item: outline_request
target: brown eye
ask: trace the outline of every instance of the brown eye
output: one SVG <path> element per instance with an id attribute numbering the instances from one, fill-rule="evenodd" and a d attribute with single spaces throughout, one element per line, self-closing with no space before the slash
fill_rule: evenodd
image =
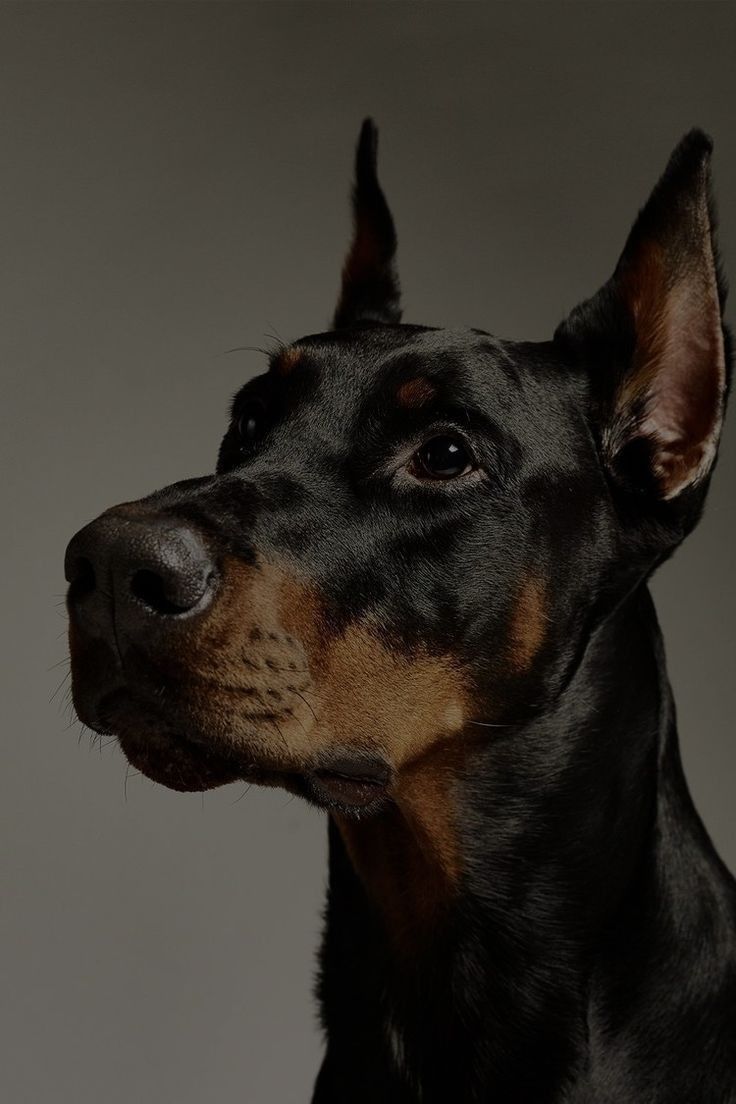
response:
<path id="1" fill-rule="evenodd" d="M 474 464 L 467 447 L 459 437 L 447 434 L 435 437 L 425 442 L 414 455 L 412 462 L 413 473 L 420 478 L 427 478 L 439 480 L 447 480 L 457 478 L 466 474 L 473 469 Z"/>
<path id="2" fill-rule="evenodd" d="M 243 406 L 238 416 L 236 425 L 241 444 L 248 445 L 256 441 L 263 433 L 266 422 L 266 411 L 265 404 L 259 399 L 252 398 Z"/>

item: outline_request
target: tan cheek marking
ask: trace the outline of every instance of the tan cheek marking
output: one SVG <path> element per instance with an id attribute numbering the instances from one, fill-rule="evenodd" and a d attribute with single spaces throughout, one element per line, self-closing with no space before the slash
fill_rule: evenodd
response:
<path id="1" fill-rule="evenodd" d="M 314 691 L 302 643 L 285 631 L 277 616 L 280 576 L 249 566 L 234 558 L 228 558 L 222 565 L 221 590 L 209 616 L 201 622 L 194 620 L 178 637 L 176 654 L 167 658 L 172 678 L 185 679 L 186 705 L 193 718 L 220 738 L 241 748 L 245 743 L 265 766 L 299 769 L 313 749 L 311 730 L 316 721 L 310 704 Z M 275 713 L 271 721 L 249 720 L 251 714 Z"/>
<path id="2" fill-rule="evenodd" d="M 467 751 L 462 732 L 468 698 L 462 671 L 448 659 L 419 652 L 412 656 L 397 654 L 381 641 L 377 629 L 367 624 L 350 626 L 344 634 L 334 634 L 326 622 L 317 595 L 291 582 L 283 592 L 289 596 L 281 610 L 282 618 L 306 645 L 320 703 L 320 744 L 357 742 L 380 749 L 397 769 L 391 804 L 380 814 L 359 823 L 336 814 L 335 818 L 351 860 L 370 897 L 384 919 L 389 937 L 399 953 L 410 954 L 418 949 L 445 912 L 457 888 L 462 870 L 453 784 Z"/>
<path id="3" fill-rule="evenodd" d="M 401 954 L 411 953 L 433 929 L 453 897 L 462 870 L 452 785 L 466 751 L 461 731 L 466 710 L 466 691 L 461 671 L 449 660 L 418 652 L 414 656 L 395 654 L 379 637 L 376 626 L 354 625 L 340 634 L 330 625 L 316 589 L 266 564 L 258 571 L 231 560 L 224 575 L 223 592 L 212 618 L 195 634 L 192 662 L 195 666 L 215 660 L 218 678 L 243 678 L 243 656 L 258 654 L 263 647 L 262 637 L 252 644 L 249 637 L 255 625 L 260 633 L 298 642 L 305 666 L 309 664 L 308 714 L 303 712 L 297 724 L 282 727 L 294 762 L 306 762 L 322 750 L 357 742 L 385 753 L 398 770 L 391 803 L 382 814 L 361 822 L 335 816 L 351 860 L 369 895 L 384 918 L 389 938 Z M 260 751 L 273 759 L 283 753 L 269 735 Z"/>
<path id="4" fill-rule="evenodd" d="M 547 616 L 545 606 L 545 588 L 542 580 L 532 575 L 523 582 L 512 615 L 509 636 L 509 661 L 517 673 L 522 673 L 529 669 L 543 643 L 546 631 Z"/>
<path id="5" fill-rule="evenodd" d="M 289 714 L 278 718 L 278 730 L 262 734 L 261 749 L 295 766 L 333 748 L 355 745 L 384 754 L 396 770 L 425 753 L 437 740 L 461 732 L 466 712 L 466 688 L 462 670 L 447 657 L 436 657 L 420 650 L 411 655 L 397 653 L 380 640 L 377 627 L 356 623 L 340 634 L 329 624 L 316 589 L 267 564 L 257 570 L 234 558 L 223 564 L 222 590 L 208 619 L 183 629 L 167 665 L 173 678 L 181 678 L 183 668 L 197 693 L 197 684 L 211 686 L 196 711 L 218 709 L 235 740 L 249 711 L 267 707 L 277 712 L 288 702 Z M 238 689 L 255 695 L 250 701 L 237 695 Z M 216 683 L 230 688 L 218 696 Z"/>
<path id="6" fill-rule="evenodd" d="M 450 660 L 419 652 L 412 656 L 398 655 L 388 648 L 366 626 L 354 625 L 328 647 L 320 669 L 315 672 L 315 679 L 324 695 L 326 716 L 335 732 L 344 738 L 373 738 L 383 747 L 396 767 L 424 751 L 434 738 L 443 733 L 449 715 L 460 727 L 461 709 L 450 709 L 465 697 L 462 675 Z M 373 732 L 364 731 L 367 725 Z"/>
<path id="7" fill-rule="evenodd" d="M 319 714 L 333 741 L 374 746 L 386 753 L 395 767 L 422 753 L 435 737 L 462 727 L 466 692 L 463 672 L 449 658 L 432 656 L 422 651 L 404 655 L 396 652 L 380 639 L 380 629 L 370 623 L 352 624 L 343 632 L 336 633 L 327 621 L 318 594 L 307 585 L 284 579 L 281 591 L 279 615 L 284 628 L 303 643 L 319 700 Z"/>
<path id="8" fill-rule="evenodd" d="M 400 384 L 396 396 L 399 405 L 408 408 L 418 407 L 432 399 L 436 393 L 434 385 L 425 377 L 418 377 Z"/>

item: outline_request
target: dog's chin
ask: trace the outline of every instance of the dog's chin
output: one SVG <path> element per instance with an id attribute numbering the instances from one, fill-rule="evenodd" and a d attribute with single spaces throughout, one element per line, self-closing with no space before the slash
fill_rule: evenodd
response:
<path id="1" fill-rule="evenodd" d="M 209 790 L 238 780 L 241 776 L 240 771 L 224 757 L 190 743 L 184 736 L 152 730 L 139 729 L 134 731 L 128 730 L 117 734 L 119 744 L 131 766 L 153 781 L 180 792 L 189 792 Z"/>
<path id="2" fill-rule="evenodd" d="M 86 702 L 74 702 L 81 721 L 100 734 L 115 736 L 129 764 L 153 781 L 179 792 L 204 791 L 238 781 L 258 782 L 263 785 L 282 785 L 289 788 L 290 774 L 261 769 L 245 749 L 240 751 L 220 740 L 189 731 L 186 722 L 179 723 L 159 713 L 148 700 L 120 688 L 105 695 L 99 703 L 90 709 Z"/>
<path id="3" fill-rule="evenodd" d="M 151 780 L 179 792 L 203 791 L 238 781 L 264 786 L 281 788 L 303 798 L 310 804 L 320 809 L 354 819 L 363 819 L 378 814 L 389 800 L 387 784 L 374 778 L 349 776 L 339 771 L 312 768 L 302 771 L 266 770 L 251 762 L 242 762 L 224 753 L 205 747 L 178 734 L 139 730 L 118 735 L 118 741 L 130 764 Z"/>
<path id="4" fill-rule="evenodd" d="M 238 781 L 262 786 L 283 788 L 323 810 L 358 819 L 376 815 L 389 801 L 390 770 L 383 761 L 344 754 L 322 755 L 318 762 L 289 769 L 264 764 L 258 752 L 250 755 L 245 747 L 240 750 L 199 734 L 188 733 L 184 725 L 173 727 L 169 720 L 122 689 L 105 696 L 93 715 L 85 719 L 84 711 L 78 708 L 81 720 L 98 733 L 115 736 L 130 765 L 153 781 L 178 792 L 200 792 Z"/>

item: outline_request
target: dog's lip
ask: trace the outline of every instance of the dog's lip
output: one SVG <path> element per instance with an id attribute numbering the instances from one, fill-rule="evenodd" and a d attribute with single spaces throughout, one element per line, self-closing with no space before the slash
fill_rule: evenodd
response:
<path id="1" fill-rule="evenodd" d="M 385 795 L 391 780 L 391 769 L 384 760 L 375 758 L 333 757 L 307 772 L 307 783 L 312 797 L 319 802 L 345 811 L 358 810 L 366 811 L 369 807 L 378 805 Z"/>
<path id="2" fill-rule="evenodd" d="M 209 750 L 210 744 L 206 738 L 197 736 L 193 733 L 187 733 L 179 726 L 170 724 L 165 713 L 152 695 L 132 690 L 128 685 L 122 685 L 103 694 L 93 711 L 94 716 L 85 722 L 96 731 L 106 735 L 115 733 L 118 727 L 114 722 L 108 725 L 108 718 L 123 713 L 145 718 L 155 723 L 161 733 L 175 739 L 179 739 L 191 746 Z M 275 710 L 255 709 L 243 714 L 244 719 L 256 724 L 264 720 L 273 720 L 279 716 Z"/>
<path id="3" fill-rule="evenodd" d="M 80 719 L 95 731 L 107 735 L 114 735 L 130 763 L 150 778 L 174 789 L 198 790 L 239 780 L 268 785 L 275 784 L 276 773 L 268 764 L 260 763 L 248 754 L 225 742 L 210 739 L 187 724 L 174 723 L 148 698 L 122 686 L 106 692 L 92 709 L 80 714 Z M 253 715 L 250 719 L 254 725 L 271 716 L 264 711 Z"/>
<path id="4" fill-rule="evenodd" d="M 380 808 L 386 799 L 393 775 L 391 767 L 383 757 L 349 749 L 324 754 L 311 762 L 299 763 L 268 762 L 257 752 L 212 740 L 185 725 L 172 724 L 156 703 L 126 687 L 119 687 L 102 695 L 93 718 L 87 717 L 86 722 L 97 731 L 115 735 L 130 762 L 148 776 L 175 789 L 201 789 L 235 780 L 269 786 L 281 786 L 306 798 L 322 808 L 347 814 L 364 815 Z M 255 725 L 278 714 L 263 710 L 249 714 L 248 719 Z"/>
<path id="5" fill-rule="evenodd" d="M 384 760 L 373 757 L 368 758 L 362 757 L 356 758 L 345 756 L 332 756 L 314 768 L 313 774 L 318 777 L 326 777 L 335 776 L 350 781 L 386 786 L 390 780 L 390 768 Z"/>

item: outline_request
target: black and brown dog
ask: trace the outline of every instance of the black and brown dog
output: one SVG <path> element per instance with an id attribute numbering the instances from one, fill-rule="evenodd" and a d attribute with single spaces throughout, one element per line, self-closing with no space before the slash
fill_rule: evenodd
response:
<path id="1" fill-rule="evenodd" d="M 736 1100 L 736 885 L 720 861 L 691 802 L 680 762 L 673 704 L 647 578 L 697 523 L 715 460 L 728 383 L 729 339 L 721 318 L 725 292 L 714 245 L 708 138 L 696 130 L 684 138 L 636 222 L 612 278 L 544 343 L 501 341 L 480 330 L 460 332 L 400 323 L 394 226 L 376 175 L 376 130 L 367 120 L 358 143 L 354 229 L 333 330 L 285 346 L 236 396 L 215 472 L 109 510 L 75 536 L 66 552 L 74 700 L 80 718 L 97 731 L 115 734 L 132 765 L 175 790 L 201 790 L 239 779 L 286 787 L 329 811 L 330 883 L 318 989 L 328 1046 L 313 1100 L 322 1104 L 495 1101 L 499 1104 L 720 1104 Z"/>

